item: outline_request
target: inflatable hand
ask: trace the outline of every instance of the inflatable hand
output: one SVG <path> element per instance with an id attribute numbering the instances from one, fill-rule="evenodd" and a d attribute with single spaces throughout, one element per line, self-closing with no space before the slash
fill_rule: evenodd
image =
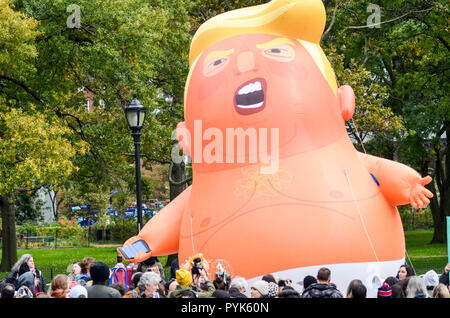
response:
<path id="1" fill-rule="evenodd" d="M 422 178 L 416 183 L 412 186 L 410 194 L 410 200 L 411 204 L 415 209 L 422 208 L 429 204 L 430 202 L 429 198 L 433 198 L 433 193 L 424 187 L 424 186 L 432 181 L 432 178 L 429 176 L 425 176 L 427 177 Z"/>
<path id="2" fill-rule="evenodd" d="M 141 262 L 147 259 L 152 255 L 151 251 L 148 246 L 142 238 L 138 236 L 134 236 L 126 241 L 122 247 L 117 249 L 118 253 L 120 253 L 124 260 L 136 262 Z"/>

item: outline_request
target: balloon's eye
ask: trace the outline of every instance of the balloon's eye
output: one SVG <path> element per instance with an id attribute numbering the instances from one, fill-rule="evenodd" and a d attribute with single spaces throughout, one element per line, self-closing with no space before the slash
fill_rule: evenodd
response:
<path id="1" fill-rule="evenodd" d="M 267 58 L 281 62 L 287 62 L 292 61 L 295 57 L 295 52 L 294 48 L 290 45 L 286 44 L 282 44 L 275 47 L 269 48 L 262 51 L 262 55 Z"/>
<path id="2" fill-rule="evenodd" d="M 210 61 L 206 62 L 206 63 L 203 70 L 203 74 L 208 77 L 211 76 L 215 75 L 219 73 L 226 68 L 230 60 L 230 57 L 226 56 Z"/>

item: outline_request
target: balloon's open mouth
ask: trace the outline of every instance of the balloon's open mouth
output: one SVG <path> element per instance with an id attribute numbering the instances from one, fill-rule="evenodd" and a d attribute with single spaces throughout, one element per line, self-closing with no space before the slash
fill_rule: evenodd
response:
<path id="1" fill-rule="evenodd" d="M 247 115 L 262 111 L 265 107 L 265 98 L 267 85 L 265 79 L 261 78 L 257 78 L 249 81 L 240 86 L 237 90 L 235 94 L 235 108 L 238 113 L 242 115 Z"/>

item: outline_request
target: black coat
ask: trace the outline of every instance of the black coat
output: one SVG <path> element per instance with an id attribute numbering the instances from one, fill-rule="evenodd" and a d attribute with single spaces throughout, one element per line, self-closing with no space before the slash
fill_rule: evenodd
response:
<path id="1" fill-rule="evenodd" d="M 302 294 L 301 298 L 343 298 L 343 297 L 342 293 L 335 287 L 337 286 L 332 283 L 328 284 L 314 283 L 316 284 L 311 284 Z"/>
<path id="2" fill-rule="evenodd" d="M 441 283 L 447 286 L 449 286 L 449 272 L 445 273 L 445 271 L 439 278 L 439 283 Z"/>
<path id="3" fill-rule="evenodd" d="M 247 298 L 247 296 L 241 293 L 240 293 L 238 289 L 234 287 L 231 287 L 229 290 L 229 294 L 231 297 L 232 298 Z"/>

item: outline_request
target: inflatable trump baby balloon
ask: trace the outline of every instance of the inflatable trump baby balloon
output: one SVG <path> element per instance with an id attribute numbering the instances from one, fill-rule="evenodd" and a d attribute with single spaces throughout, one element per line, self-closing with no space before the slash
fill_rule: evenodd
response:
<path id="1" fill-rule="evenodd" d="M 404 263 L 405 247 L 403 228 L 396 206 L 410 204 L 416 208 L 425 206 L 433 195 L 424 186 L 432 180 L 429 176 L 423 178 L 411 168 L 399 163 L 358 152 L 346 133 L 345 122 L 354 114 L 355 100 L 352 88 L 346 85 L 338 87 L 333 70 L 319 44 L 326 23 L 326 13 L 321 0 L 274 0 L 265 4 L 226 12 L 206 21 L 198 30 L 192 40 L 190 51 L 190 69 L 185 88 L 185 121 L 178 125 L 177 131 L 180 147 L 193 158 L 193 184 L 148 222 L 138 235 L 127 240 L 119 251 L 125 259 L 140 262 L 150 257 L 178 253 L 180 264 L 199 252 L 208 260 L 224 259 L 232 273 L 253 281 L 270 272 L 278 277 L 300 281 L 307 275 L 315 276 L 320 266 L 331 269 L 333 281 L 342 292 L 352 279 L 361 279 L 371 294 L 387 276 L 395 276 L 400 265 Z"/>

